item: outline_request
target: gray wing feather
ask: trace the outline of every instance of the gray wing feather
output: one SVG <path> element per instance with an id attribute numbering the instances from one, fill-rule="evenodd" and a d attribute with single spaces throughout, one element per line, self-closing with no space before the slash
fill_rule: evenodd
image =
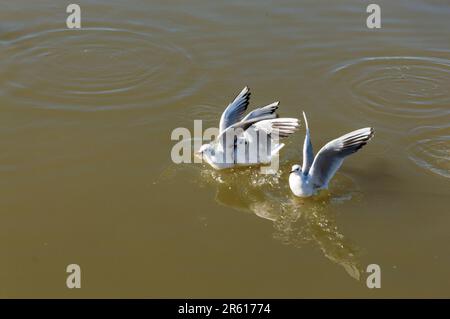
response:
<path id="1" fill-rule="evenodd" d="M 318 187 L 326 186 L 331 179 L 342 164 L 345 157 L 356 152 L 366 144 L 373 137 L 374 131 L 372 128 L 364 128 L 349 133 L 329 142 L 319 151 L 312 164 L 309 174 L 311 181 Z"/>
<path id="2" fill-rule="evenodd" d="M 304 141 L 303 150 L 303 157 L 302 172 L 306 175 L 307 175 L 314 160 L 314 156 L 312 143 L 311 142 L 309 128 L 308 123 L 305 112 L 303 112 L 304 120 L 305 121 L 306 133 Z"/>
<path id="3" fill-rule="evenodd" d="M 275 113 L 278 108 L 279 104 L 279 102 L 278 101 L 263 107 L 259 108 L 258 108 L 252 111 L 245 116 L 242 121 L 244 121 L 249 120 L 254 118 L 263 117 L 266 119 L 272 119 L 277 117 L 277 114 Z"/>
<path id="4" fill-rule="evenodd" d="M 233 138 L 239 135 L 239 132 L 245 132 L 249 127 L 258 122 L 265 119 L 264 118 L 264 117 L 260 118 L 253 118 L 245 121 L 241 121 L 231 125 L 225 129 L 226 130 L 220 132 L 216 139 L 216 141 L 220 144 L 223 149 L 230 147 L 230 143 L 232 143 L 232 139 L 227 141 L 227 135 L 228 135 Z"/>
<path id="5" fill-rule="evenodd" d="M 232 103 L 230 103 L 222 114 L 220 119 L 219 130 L 220 132 L 224 132 L 230 126 L 241 121 L 246 110 L 249 104 L 250 94 L 249 88 L 245 87 L 235 99 Z"/>
<path id="6" fill-rule="evenodd" d="M 267 135 L 271 135 L 275 133 L 281 138 L 287 137 L 297 131 L 299 127 L 299 123 L 298 119 L 294 118 L 278 118 L 265 120 L 260 121 L 253 125 L 255 129 L 264 131 Z"/>
<path id="7" fill-rule="evenodd" d="M 286 118 L 266 119 L 264 115 L 263 116 L 236 123 L 227 128 L 225 131 L 221 132 L 216 139 L 223 149 L 230 147 L 232 139 L 227 140 L 227 135 L 230 135 L 230 137 L 236 136 L 240 136 L 240 132 L 244 132 L 252 126 L 257 130 L 263 130 L 268 136 L 276 132 L 280 138 L 287 137 L 297 131 L 299 127 L 299 123 L 298 119 L 294 118 Z"/>

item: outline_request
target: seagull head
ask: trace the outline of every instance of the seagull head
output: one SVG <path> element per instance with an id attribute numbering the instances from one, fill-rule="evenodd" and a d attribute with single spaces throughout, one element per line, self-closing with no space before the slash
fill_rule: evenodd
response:
<path id="1" fill-rule="evenodd" d="M 302 172 L 302 169 L 300 165 L 296 164 L 294 165 L 293 165 L 290 172 L 291 174 L 294 173 L 298 174 L 299 176 Z"/>

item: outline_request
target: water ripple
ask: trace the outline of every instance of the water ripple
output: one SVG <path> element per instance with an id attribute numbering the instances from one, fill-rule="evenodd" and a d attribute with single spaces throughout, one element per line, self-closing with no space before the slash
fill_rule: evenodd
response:
<path id="1" fill-rule="evenodd" d="M 449 112 L 450 94 L 449 90 L 450 84 L 450 60 L 440 58 L 400 56 L 388 56 L 384 57 L 370 57 L 349 61 L 334 68 L 331 72 L 331 76 L 340 83 L 357 99 L 373 111 L 390 115 L 406 117 L 424 118 L 440 116 Z"/>
<path id="2" fill-rule="evenodd" d="M 201 77 L 195 75 L 195 60 L 190 52 L 172 42 L 159 30 L 134 30 L 125 28 L 84 28 L 80 31 L 48 28 L 44 30 L 31 32 L 23 30 L 7 36 L 4 45 L 0 50 L 0 71 L 5 75 L 1 84 L 4 93 L 12 96 L 18 105 L 39 108 L 47 108 L 69 110 L 94 111 L 98 110 L 149 107 L 157 107 L 178 100 L 195 92 L 201 84 Z"/>
<path id="3" fill-rule="evenodd" d="M 414 137 L 415 141 L 408 146 L 408 157 L 418 166 L 442 177 L 450 178 L 450 126 L 434 127 L 420 127 L 410 133 Z"/>

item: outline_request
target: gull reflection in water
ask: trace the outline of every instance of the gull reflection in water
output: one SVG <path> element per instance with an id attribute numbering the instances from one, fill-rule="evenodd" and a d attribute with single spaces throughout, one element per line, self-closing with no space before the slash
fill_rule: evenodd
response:
<path id="1" fill-rule="evenodd" d="M 333 210 L 338 204 L 357 197 L 358 193 L 349 177 L 341 175 L 337 177 L 337 182 L 332 186 L 333 192 L 332 196 L 327 192 L 323 193 L 316 197 L 305 199 L 297 198 L 291 195 L 283 174 L 273 175 L 262 175 L 250 169 L 227 172 L 220 172 L 209 170 L 202 171 L 203 181 L 212 182 L 218 187 L 216 195 L 216 201 L 221 204 L 241 211 L 250 212 L 273 223 L 275 231 L 273 237 L 284 244 L 299 248 L 308 245 L 314 245 L 319 248 L 325 257 L 334 263 L 342 266 L 351 277 L 359 281 L 363 270 L 359 261 L 359 249 L 346 238 L 338 229 L 335 218 L 336 214 Z"/>

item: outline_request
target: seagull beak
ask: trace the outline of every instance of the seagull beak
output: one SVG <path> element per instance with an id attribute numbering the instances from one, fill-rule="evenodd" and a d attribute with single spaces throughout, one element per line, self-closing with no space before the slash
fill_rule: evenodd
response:
<path id="1" fill-rule="evenodd" d="M 288 173 L 294 173 L 296 171 L 292 170 Z"/>

